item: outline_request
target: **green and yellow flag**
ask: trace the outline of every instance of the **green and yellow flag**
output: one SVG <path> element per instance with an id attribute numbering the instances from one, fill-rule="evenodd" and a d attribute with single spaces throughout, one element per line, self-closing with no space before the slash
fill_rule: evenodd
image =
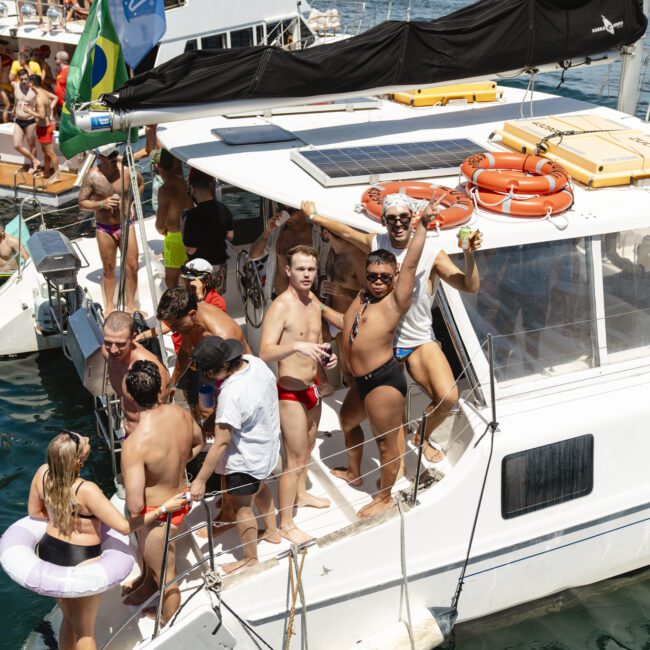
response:
<path id="1" fill-rule="evenodd" d="M 81 130 L 72 122 L 71 108 L 77 108 L 81 104 L 98 100 L 102 94 L 109 93 L 118 88 L 127 80 L 128 76 L 119 41 L 110 16 L 108 0 L 95 0 L 86 21 L 85 29 L 75 50 L 68 73 L 65 101 L 62 111 L 59 138 L 60 149 L 66 157 L 70 158 L 80 152 L 109 143 L 127 141 L 127 131 L 88 133 Z M 137 130 L 133 129 L 132 139 L 137 138 Z"/>

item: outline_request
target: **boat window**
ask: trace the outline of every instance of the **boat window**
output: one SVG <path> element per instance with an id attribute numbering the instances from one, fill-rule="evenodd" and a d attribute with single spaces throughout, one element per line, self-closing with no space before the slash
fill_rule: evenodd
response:
<path id="1" fill-rule="evenodd" d="M 245 28 L 247 29 L 235 30 L 230 33 L 231 48 L 235 48 L 248 47 L 253 46 L 253 28 Z"/>
<path id="2" fill-rule="evenodd" d="M 201 39 L 201 45 L 202 49 L 225 49 L 228 47 L 227 42 L 227 33 L 221 33 L 219 34 L 215 34 Z"/>
<path id="3" fill-rule="evenodd" d="M 314 43 L 315 39 L 313 34 L 307 25 L 302 18 L 299 20 L 300 36 L 300 42 L 302 49 L 310 46 Z"/>
<path id="4" fill-rule="evenodd" d="M 282 45 L 282 33 L 281 24 L 278 22 L 271 23 L 266 23 L 266 43 L 270 45 L 274 45 L 278 46 Z"/>
<path id="5" fill-rule="evenodd" d="M 192 51 L 197 49 L 197 39 L 191 39 L 193 40 L 188 40 L 185 45 L 184 52 Z"/>
<path id="6" fill-rule="evenodd" d="M 508 519 L 587 495 L 593 490 L 593 436 L 590 434 L 508 455 L 502 460 L 502 517 Z"/>
<path id="7" fill-rule="evenodd" d="M 241 245 L 250 244 L 257 239 L 262 232 L 264 227 L 261 210 L 261 197 L 236 187 L 228 185 L 223 185 L 221 199 L 233 214 L 234 240 L 234 245 Z"/>
<path id="8" fill-rule="evenodd" d="M 526 376 L 541 378 L 596 366 L 596 344 L 591 265 L 586 262 L 590 259 L 591 243 L 587 238 L 572 239 L 480 251 L 475 256 L 482 284 L 477 295 L 461 294 L 471 322 L 481 343 L 485 342 L 488 333 L 494 334 L 495 372 L 497 381 L 506 382 Z M 453 256 L 455 262 L 462 267 L 462 256 Z"/>
<path id="9" fill-rule="evenodd" d="M 602 239 L 602 265 L 604 292 L 605 313 L 606 319 L 605 324 L 608 356 L 610 360 L 619 360 L 644 354 L 650 354 L 650 228 L 606 234 Z"/>
<path id="10" fill-rule="evenodd" d="M 184 6 L 187 2 L 187 0 L 164 0 L 164 4 L 165 10 L 179 7 Z"/>

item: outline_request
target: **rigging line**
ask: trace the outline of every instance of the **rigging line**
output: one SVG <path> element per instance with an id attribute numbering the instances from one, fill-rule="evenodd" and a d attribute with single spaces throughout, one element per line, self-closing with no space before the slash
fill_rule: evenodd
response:
<path id="1" fill-rule="evenodd" d="M 407 616 L 407 626 L 411 650 L 415 650 L 415 644 L 412 620 L 410 602 L 408 576 L 406 563 L 405 520 L 404 513 L 402 509 L 401 501 L 397 499 L 397 506 L 400 518 L 400 559 L 402 575 L 404 600 L 405 600 Z M 400 601 L 400 621 L 402 613 L 402 604 Z"/>
<path id="2" fill-rule="evenodd" d="M 243 619 L 228 605 L 225 601 L 221 600 L 221 603 L 241 625 L 257 638 L 264 646 L 270 650 L 274 650 L 273 646 L 272 646 L 262 637 Z"/>
<path id="3" fill-rule="evenodd" d="M 451 605 L 452 627 L 458 615 L 458 604 L 464 584 L 464 580 L 468 564 L 482 502 L 492 458 L 494 445 L 494 436 L 498 423 L 492 420 L 487 426 L 484 432 L 474 446 L 474 449 L 478 445 L 486 434 L 490 431 L 490 448 L 484 476 L 473 522 L 471 531 L 465 560 L 463 564 Z"/>

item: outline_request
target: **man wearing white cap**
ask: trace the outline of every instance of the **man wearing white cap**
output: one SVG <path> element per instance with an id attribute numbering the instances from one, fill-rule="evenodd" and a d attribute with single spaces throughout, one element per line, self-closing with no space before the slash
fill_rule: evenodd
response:
<path id="1" fill-rule="evenodd" d="M 130 176 L 128 167 L 121 165 L 118 147 L 114 144 L 107 144 L 93 150 L 99 164 L 86 175 L 80 189 L 78 203 L 81 209 L 94 211 L 96 226 L 96 235 L 103 267 L 102 286 L 106 315 L 114 310 L 115 286 L 115 267 L 118 246 L 126 257 L 125 309 L 131 313 L 137 310 L 135 297 L 137 288 L 138 248 L 133 221 L 129 217 L 132 205 Z M 138 185 L 137 190 L 141 195 L 145 184 L 142 176 L 137 172 Z M 128 228 L 127 242 L 121 242 L 124 235 L 123 227 Z M 121 202 L 121 194 L 124 182 L 125 202 Z M 125 252 L 123 243 L 127 244 Z"/>
<path id="2" fill-rule="evenodd" d="M 479 291 L 480 281 L 473 253 L 482 245 L 481 231 L 476 231 L 467 249 L 463 249 L 465 272 L 458 268 L 451 260 L 448 254 L 437 246 L 437 239 L 428 236 L 418 266 L 412 304 L 400 323 L 395 336 L 394 349 L 396 358 L 405 365 L 411 376 L 432 400 L 428 410 L 426 437 L 428 443 L 424 449 L 425 457 L 432 462 L 439 462 L 444 456 L 429 440 L 430 435 L 446 418 L 458 400 L 458 393 L 453 372 L 432 330 L 432 311 L 438 280 L 441 279 L 457 290 L 472 293 Z M 391 194 L 385 198 L 382 209 L 382 223 L 387 229 L 387 234 L 377 235 L 358 231 L 350 227 L 317 214 L 315 203 L 303 200 L 302 209 L 314 222 L 355 245 L 365 254 L 381 248 L 394 254 L 399 265 L 403 262 L 413 230 L 412 221 L 416 201 L 403 194 Z M 359 425 L 366 417 L 361 404 L 349 404 L 341 413 L 342 427 L 349 441 L 363 440 L 363 434 Z M 358 477 L 348 476 L 349 481 L 358 481 Z"/>

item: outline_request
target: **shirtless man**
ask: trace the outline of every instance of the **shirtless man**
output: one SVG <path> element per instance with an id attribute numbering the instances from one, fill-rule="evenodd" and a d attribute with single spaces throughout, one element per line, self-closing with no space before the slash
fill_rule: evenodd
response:
<path id="1" fill-rule="evenodd" d="M 0 271 L 5 271 L 17 268 L 17 256 L 19 249 L 19 242 L 17 238 L 11 235 L 6 234 L 4 225 L 0 225 Z M 21 250 L 21 255 L 24 260 L 30 259 L 27 251 L 23 246 Z"/>
<path id="2" fill-rule="evenodd" d="M 138 421 L 132 433 L 122 446 L 121 465 L 125 488 L 127 510 L 134 517 L 158 508 L 170 497 L 188 489 L 184 468 L 188 461 L 198 454 L 203 444 L 203 438 L 200 429 L 188 412 L 174 404 L 162 404 L 159 400 L 162 389 L 158 365 L 151 361 L 139 360 L 132 365 L 125 377 L 125 385 L 137 409 Z M 140 549 L 144 562 L 142 583 L 127 595 L 124 604 L 140 604 L 154 592 L 159 584 L 165 537 L 167 515 L 163 515 L 156 525 L 140 529 L 138 536 Z M 164 592 L 161 624 L 165 624 L 180 606 L 180 592 L 177 584 Z M 172 580 L 176 576 L 175 549 L 171 543 L 167 557 L 166 581 Z M 184 507 L 172 515 L 172 536 L 191 508 L 187 501 Z M 148 614 L 155 617 L 155 607 Z"/>
<path id="3" fill-rule="evenodd" d="M 370 254 L 366 260 L 366 283 L 343 317 L 343 349 L 355 382 L 344 401 L 356 405 L 360 423 L 367 415 L 380 452 L 380 486 L 370 503 L 357 512 L 360 519 L 379 514 L 393 506 L 391 490 L 396 480 L 400 464 L 400 443 L 407 385 L 403 372 L 393 354 L 393 341 L 396 329 L 411 304 L 418 263 L 424 248 L 427 225 L 435 212 L 427 205 L 399 270 L 394 254 L 381 249 Z M 346 431 L 346 442 L 350 464 L 348 470 L 334 474 L 346 480 L 359 479 L 363 433 L 360 440 L 351 439 Z"/>
<path id="4" fill-rule="evenodd" d="M 134 363 L 141 360 L 152 361 L 158 366 L 162 385 L 161 402 L 167 402 L 169 397 L 169 372 L 161 362 L 150 352 L 134 340 L 135 334 L 135 324 L 132 315 L 121 311 L 113 311 L 105 320 L 103 330 L 104 342 L 102 353 L 107 362 L 108 373 L 111 386 L 121 401 L 121 407 L 124 419 L 124 433 L 129 436 L 134 430 L 139 418 L 139 412 L 137 406 L 126 388 L 125 379 L 127 373 Z"/>
<path id="5" fill-rule="evenodd" d="M 29 72 L 22 67 L 18 73 L 18 81 L 12 81 L 15 100 L 15 112 L 13 138 L 14 149 L 30 160 L 32 166 L 29 170 L 30 174 L 36 173 L 41 166 L 39 161 L 35 154 L 36 148 L 35 119 L 32 115 L 36 98 L 36 93 L 31 87 L 29 81 Z M 25 139 L 28 144 L 25 148 Z"/>
<path id="6" fill-rule="evenodd" d="M 277 297 L 268 310 L 263 321 L 259 356 L 268 363 L 278 361 L 278 394 L 280 402 L 280 421 L 286 460 L 286 464 L 279 481 L 280 533 L 292 543 L 302 544 L 313 539 L 297 527 L 293 519 L 293 507 L 307 506 L 321 508 L 329 506 L 329 500 L 315 497 L 306 491 L 307 466 L 315 441 L 321 410 L 317 371 L 319 363 L 330 369 L 337 364 L 329 346 L 323 346 L 321 309 L 318 301 L 314 300 L 311 288 L 317 275 L 318 259 L 316 251 L 309 246 L 299 245 L 287 251 L 285 272 L 289 280 L 289 287 Z"/>
<path id="7" fill-rule="evenodd" d="M 182 167 L 180 161 L 171 155 L 167 150 L 163 149 L 160 154 L 160 159 L 158 165 L 158 171 L 163 181 L 163 185 L 158 189 L 158 201 L 156 215 L 156 230 L 165 237 L 163 258 L 165 269 L 165 283 L 168 289 L 178 286 L 182 266 L 187 260 L 187 254 L 183 243 L 180 225 L 181 215 L 184 209 L 191 209 L 193 205 L 188 195 L 188 186 L 182 175 Z"/>
<path id="8" fill-rule="evenodd" d="M 444 454 L 433 446 L 429 438 L 435 430 L 447 417 L 458 400 L 458 392 L 450 365 L 432 331 L 432 311 L 437 283 L 441 279 L 457 290 L 475 294 L 480 288 L 480 280 L 473 253 L 481 247 L 482 235 L 478 230 L 470 241 L 469 248 L 463 250 L 465 266 L 464 272 L 453 263 L 446 252 L 437 247 L 435 238 L 428 237 L 418 269 L 412 305 L 397 331 L 395 343 L 395 351 L 399 361 L 405 364 L 410 375 L 432 400 L 427 409 L 428 413 L 426 433 L 427 444 L 424 448 L 425 457 L 431 462 L 438 462 L 444 458 Z M 317 214 L 313 202 L 303 202 L 303 210 L 312 217 L 313 221 L 335 233 L 367 253 L 378 248 L 383 248 L 392 252 L 400 264 L 404 258 L 411 235 L 412 213 L 412 201 L 407 197 L 397 194 L 384 204 L 382 220 L 387 229 L 387 234 L 378 236 L 361 232 Z M 354 425 L 359 416 L 343 410 L 340 416 L 357 440 L 362 431 Z M 419 444 L 417 437 L 413 443 Z"/>
<path id="9" fill-rule="evenodd" d="M 9 122 L 9 115 L 10 103 L 9 94 L 13 94 L 13 88 L 9 79 L 9 74 L 13 60 L 10 55 L 8 49 L 9 42 L 0 38 L 0 99 L 3 105 L 2 116 L 2 121 L 5 123 Z"/>
<path id="10" fill-rule="evenodd" d="M 93 150 L 98 160 L 98 166 L 90 171 L 85 177 L 80 189 L 78 203 L 81 209 L 94 211 L 96 226 L 96 235 L 103 267 L 102 288 L 106 313 L 112 312 L 114 308 L 116 254 L 123 235 L 122 222 L 125 215 L 121 214 L 122 173 L 124 173 L 125 194 L 129 196 L 131 187 L 128 167 L 122 167 L 118 156 L 119 152 L 116 144 L 108 144 Z M 138 246 L 132 219 L 128 220 L 128 244 L 126 252 L 121 253 L 126 256 L 125 301 L 127 310 L 133 312 L 137 310 L 135 299 L 137 284 L 138 256 Z M 144 183 L 142 176 L 138 173 L 138 192 L 142 194 Z M 131 211 L 131 200 L 128 199 L 127 214 Z"/>
<path id="11" fill-rule="evenodd" d="M 25 112 L 32 116 L 36 119 L 36 133 L 37 139 L 42 148 L 44 159 L 44 174 L 47 179 L 58 170 L 58 160 L 53 145 L 53 141 L 54 125 L 53 121 L 54 111 L 58 101 L 57 96 L 53 93 L 46 90 L 41 87 L 42 82 L 40 76 L 32 74 L 29 78 L 31 87 L 36 94 L 34 109 L 27 107 L 24 108 Z"/>

